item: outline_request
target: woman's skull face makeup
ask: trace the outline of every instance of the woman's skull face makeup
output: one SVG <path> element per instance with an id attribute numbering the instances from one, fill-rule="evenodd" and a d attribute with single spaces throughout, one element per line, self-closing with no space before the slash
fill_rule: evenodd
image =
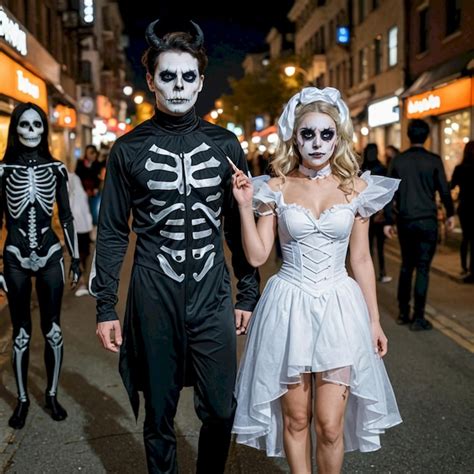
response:
<path id="1" fill-rule="evenodd" d="M 19 118 L 18 124 L 16 129 L 20 143 L 27 147 L 34 148 L 40 144 L 44 130 L 44 125 L 38 112 L 33 109 L 28 109 L 23 112 Z"/>
<path id="2" fill-rule="evenodd" d="M 333 119 L 327 114 L 318 112 L 312 112 L 306 114 L 301 121 L 297 130 L 297 144 L 300 155 L 306 166 L 314 167 L 318 167 L 326 163 L 333 155 L 337 141 L 337 136 L 336 125 Z"/>
<path id="3" fill-rule="evenodd" d="M 169 51 L 159 55 L 154 77 L 147 73 L 147 80 L 149 88 L 155 95 L 157 108 L 161 111 L 168 114 L 177 116 L 183 115 L 193 107 L 202 88 L 203 82 L 203 76 L 199 76 L 198 61 L 190 53 Z"/>

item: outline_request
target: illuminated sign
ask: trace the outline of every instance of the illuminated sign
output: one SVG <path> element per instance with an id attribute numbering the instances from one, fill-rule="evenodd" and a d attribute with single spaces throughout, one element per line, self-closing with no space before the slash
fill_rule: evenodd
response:
<path id="1" fill-rule="evenodd" d="M 76 127 L 77 123 L 77 116 L 76 111 L 72 108 L 64 105 L 58 104 L 54 109 L 53 114 L 53 118 L 52 122 L 59 126 L 63 128 L 68 128 L 72 129 Z"/>
<path id="2" fill-rule="evenodd" d="M 46 112 L 48 111 L 47 98 L 47 91 L 45 82 L 37 76 L 26 69 L 2 52 L 0 52 L 0 69 L 2 72 L 2 77 L 0 81 L 0 93 L 13 98 L 20 102 L 31 102 L 37 104 Z"/>
<path id="3" fill-rule="evenodd" d="M 98 95 L 96 98 L 96 113 L 98 117 L 108 120 L 110 118 L 114 115 L 113 105 L 107 97 L 103 95 Z"/>
<path id="4" fill-rule="evenodd" d="M 81 0 L 80 5 L 80 14 L 81 22 L 85 25 L 90 25 L 92 26 L 95 20 L 94 9 L 94 0 Z"/>
<path id="5" fill-rule="evenodd" d="M 456 81 L 448 85 L 420 94 L 406 98 L 406 118 L 419 118 L 427 116 L 444 114 L 445 113 L 470 107 L 474 104 L 473 96 L 474 92 L 473 86 L 474 82 L 472 78 L 464 78 Z"/>
<path id="6" fill-rule="evenodd" d="M 398 122 L 400 118 L 399 107 L 399 100 L 397 96 L 394 96 L 387 99 L 379 101 L 368 106 L 368 123 L 370 127 L 375 127 L 392 123 Z"/>
<path id="7" fill-rule="evenodd" d="M 2 38 L 11 46 L 22 55 L 25 56 L 27 55 L 27 36 L 25 31 L 21 29 L 18 23 L 8 16 L 7 12 L 0 6 L 0 37 Z"/>
<path id="8" fill-rule="evenodd" d="M 433 111 L 441 107 L 441 99 L 439 95 L 434 94 L 429 94 L 429 96 L 418 99 L 413 99 L 408 101 L 408 114 L 412 115 L 417 114 L 422 114 L 428 111 Z"/>
<path id="9" fill-rule="evenodd" d="M 349 27 L 345 26 L 337 26 L 336 31 L 336 41 L 338 44 L 342 44 L 344 45 L 349 44 L 350 40 L 350 32 Z"/>
<path id="10" fill-rule="evenodd" d="M 261 116 L 257 116 L 255 119 L 255 129 L 258 131 L 262 130 L 265 126 L 265 122 L 263 117 Z"/>

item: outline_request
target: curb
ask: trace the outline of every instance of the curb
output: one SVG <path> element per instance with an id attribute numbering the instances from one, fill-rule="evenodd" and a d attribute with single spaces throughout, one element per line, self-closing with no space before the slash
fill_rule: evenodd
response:
<path id="1" fill-rule="evenodd" d="M 474 333 L 469 330 L 445 314 L 440 312 L 427 303 L 425 308 L 426 314 L 426 319 L 432 323 L 434 328 L 438 330 L 459 345 L 471 353 L 474 353 Z M 431 271 L 439 275 L 450 279 L 462 284 L 462 280 L 443 269 L 431 266 Z M 399 262 L 401 261 L 399 252 L 390 247 L 386 247 L 386 252 L 390 258 Z"/>
<path id="2" fill-rule="evenodd" d="M 453 320 L 447 316 L 439 312 L 427 303 L 426 308 L 427 319 L 432 323 L 435 328 L 454 341 L 459 345 L 470 352 L 474 354 L 474 334 L 463 326 Z"/>

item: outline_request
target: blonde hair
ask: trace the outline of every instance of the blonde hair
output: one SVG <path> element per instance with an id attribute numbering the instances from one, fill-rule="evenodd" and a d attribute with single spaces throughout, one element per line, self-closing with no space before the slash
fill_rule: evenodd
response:
<path id="1" fill-rule="evenodd" d="M 292 137 L 287 141 L 280 140 L 275 154 L 275 158 L 271 161 L 270 165 L 275 176 L 283 178 L 299 167 L 301 160 L 298 149 L 296 132 L 304 116 L 309 113 L 317 112 L 326 114 L 332 118 L 336 125 L 337 140 L 335 149 L 333 155 L 330 159 L 331 172 L 340 180 L 340 187 L 344 192 L 351 193 L 354 188 L 354 180 L 357 176 L 359 172 L 359 159 L 353 147 L 353 127 L 350 118 L 342 123 L 338 109 L 332 105 L 322 101 L 317 101 L 304 105 L 300 104 L 296 107 L 295 116 L 295 122 Z"/>

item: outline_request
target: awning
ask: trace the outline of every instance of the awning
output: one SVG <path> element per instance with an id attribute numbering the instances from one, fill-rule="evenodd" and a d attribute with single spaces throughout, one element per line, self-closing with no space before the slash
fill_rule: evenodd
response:
<path id="1" fill-rule="evenodd" d="M 474 50 L 472 50 L 448 61 L 437 67 L 422 73 L 409 88 L 404 91 L 401 97 L 404 98 L 427 91 L 444 82 L 455 79 L 459 77 L 468 75 L 470 74 L 470 70 L 473 66 L 472 62 L 474 58 Z"/>

